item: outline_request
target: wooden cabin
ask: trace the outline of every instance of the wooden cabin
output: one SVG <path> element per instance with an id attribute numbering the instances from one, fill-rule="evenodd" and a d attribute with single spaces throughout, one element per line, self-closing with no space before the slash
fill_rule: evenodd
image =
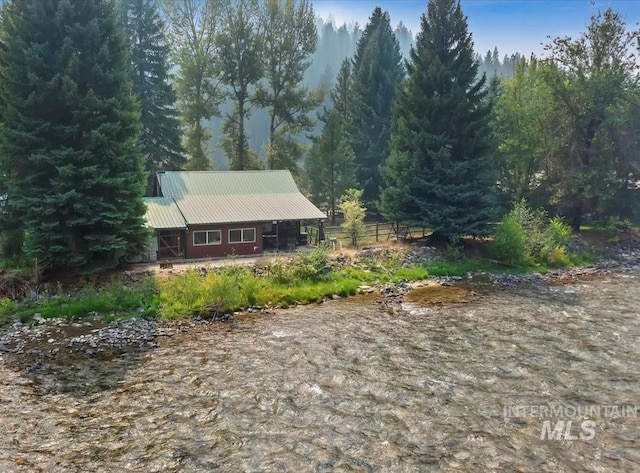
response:
<path id="1" fill-rule="evenodd" d="M 307 234 L 302 231 L 301 220 L 322 220 L 327 217 L 298 190 L 290 171 L 256 171 L 173 171 L 159 172 L 156 176 L 155 197 L 145 197 L 147 225 L 153 229 L 157 259 L 180 258 L 186 259 L 223 257 L 229 255 L 245 255 L 260 254 L 265 250 L 293 249 L 298 245 L 307 244 Z"/>

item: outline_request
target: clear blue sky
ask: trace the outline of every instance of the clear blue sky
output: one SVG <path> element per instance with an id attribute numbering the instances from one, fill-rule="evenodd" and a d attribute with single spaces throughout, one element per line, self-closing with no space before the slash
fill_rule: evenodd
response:
<path id="1" fill-rule="evenodd" d="M 592 15 L 609 7 L 623 16 L 629 28 L 634 27 L 640 20 L 640 0 L 462 0 L 461 5 L 464 13 L 468 18 L 469 29 L 473 36 L 476 52 L 483 54 L 488 50 L 497 46 L 501 55 L 519 52 L 527 57 L 532 52 L 540 56 L 544 53 L 542 44 L 549 43 L 548 37 L 569 36 L 576 36 L 584 30 Z M 311 0 L 318 15 L 325 19 L 332 17 L 337 24 L 358 22 L 363 27 L 376 4 L 389 12 L 393 27 L 401 20 L 414 34 L 418 33 L 420 17 L 426 10 L 427 0 Z"/>

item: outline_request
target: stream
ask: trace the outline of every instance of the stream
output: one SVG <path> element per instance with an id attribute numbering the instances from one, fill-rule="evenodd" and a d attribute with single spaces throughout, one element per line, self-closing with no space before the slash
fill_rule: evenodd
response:
<path id="1" fill-rule="evenodd" d="M 637 270 L 604 275 L 566 284 L 522 284 L 504 291 L 476 287 L 477 296 L 464 303 L 420 303 L 421 297 L 407 298 L 400 312 L 390 313 L 371 295 L 299 307 L 270 314 L 245 314 L 228 321 L 198 325 L 183 333 L 157 338 L 157 347 L 126 356 L 100 359 L 77 355 L 41 370 L 18 368 L 7 354 L 0 355 L 0 472 L 464 472 L 640 472 L 640 274 Z"/>

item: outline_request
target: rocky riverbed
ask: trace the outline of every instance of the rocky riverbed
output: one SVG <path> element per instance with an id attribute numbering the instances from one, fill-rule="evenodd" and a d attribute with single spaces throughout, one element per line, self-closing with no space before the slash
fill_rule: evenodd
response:
<path id="1" fill-rule="evenodd" d="M 15 319 L 10 326 L 0 330 L 0 355 L 9 365 L 35 373 L 46 372 L 49 366 L 60 365 L 78 357 L 106 360 L 136 356 L 157 347 L 159 338 L 172 336 L 177 333 L 186 332 L 198 326 L 232 318 L 233 314 L 226 314 L 214 319 L 193 319 L 171 324 L 140 318 L 106 323 L 103 318 L 91 317 L 76 321 L 61 319 L 45 319 L 36 313 L 31 324 L 24 324 Z M 589 266 L 563 269 L 544 274 L 469 273 L 461 277 L 434 277 L 427 282 L 386 284 L 374 286 L 361 286 L 359 292 L 375 298 L 378 304 L 391 313 L 399 314 L 406 310 L 406 295 L 414 290 L 417 295 L 413 300 L 428 305 L 467 303 L 494 291 L 512 290 L 522 285 L 556 285 L 605 276 L 613 272 L 620 273 L 635 271 L 640 267 L 640 247 L 621 246 L 610 249 L 609 257 Z M 413 247 L 400 258 L 403 265 L 418 264 L 438 257 L 438 252 L 433 246 Z M 393 250 L 386 248 L 367 249 L 357 256 L 360 261 L 377 258 L 391 258 L 394 254 Z M 273 312 L 270 308 L 250 307 L 245 312 L 267 314 Z M 353 263 L 352 258 L 340 256 L 335 261 L 338 267 Z M 126 273 L 127 280 L 140 277 Z"/>
<path id="2" fill-rule="evenodd" d="M 387 472 L 407 471 L 628 472 L 640 470 L 638 398 L 640 347 L 640 271 L 607 269 L 565 281 L 538 280 L 509 286 L 498 285 L 484 274 L 411 290 L 401 286 L 403 309 L 396 314 L 381 308 L 377 300 L 393 299 L 394 288 L 382 288 L 361 296 L 261 314 L 238 314 L 226 323 L 189 321 L 186 326 L 174 326 L 171 336 L 155 336 L 158 346 L 107 358 L 77 350 L 71 363 L 56 363 L 62 355 L 33 370 L 12 369 L 5 352 L 0 367 L 0 471 L 21 473 L 50 472 L 248 471 Z M 560 406 L 560 414 L 544 419 L 526 408 Z M 45 329 L 40 345 L 48 348 L 57 326 L 40 323 L 34 329 Z M 579 439 L 585 409 L 596 436 Z M 572 428 L 545 438 L 545 421 Z M 625 416 L 597 412 L 600 406 L 615 406 Z M 469 300 L 465 303 L 437 302 L 454 295 Z M 65 330 L 94 330 L 99 327 L 60 327 Z M 422 303 L 428 295 L 433 303 Z"/>

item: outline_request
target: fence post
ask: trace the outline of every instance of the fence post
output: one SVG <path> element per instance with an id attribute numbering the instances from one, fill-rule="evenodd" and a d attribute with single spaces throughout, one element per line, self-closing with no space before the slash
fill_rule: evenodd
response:
<path id="1" fill-rule="evenodd" d="M 375 240 L 377 244 L 379 241 L 379 222 L 376 222 L 376 240 Z"/>

